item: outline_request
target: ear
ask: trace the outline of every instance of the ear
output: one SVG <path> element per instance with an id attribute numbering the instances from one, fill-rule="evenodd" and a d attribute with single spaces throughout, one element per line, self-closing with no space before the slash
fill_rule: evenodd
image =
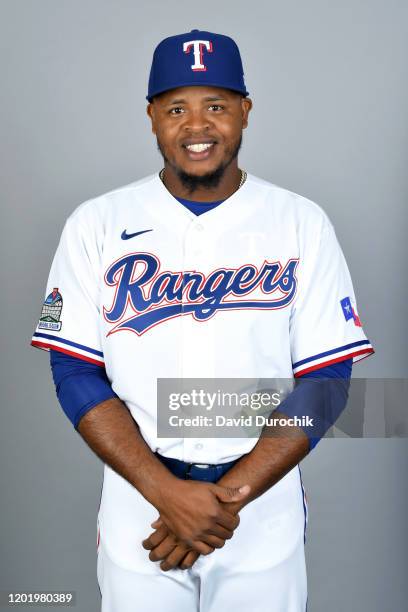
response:
<path id="1" fill-rule="evenodd" d="M 147 105 L 146 111 L 151 120 L 151 129 L 153 134 L 156 134 L 155 123 L 155 113 L 154 100 Z"/>
<path id="2" fill-rule="evenodd" d="M 248 117 L 249 113 L 252 108 L 253 104 L 251 99 L 247 97 L 242 97 L 241 101 L 242 121 L 242 128 L 245 129 L 248 125 Z"/>

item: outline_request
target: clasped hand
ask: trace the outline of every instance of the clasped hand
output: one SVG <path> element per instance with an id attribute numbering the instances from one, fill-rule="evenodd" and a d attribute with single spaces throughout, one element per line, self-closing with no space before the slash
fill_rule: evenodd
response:
<path id="1" fill-rule="evenodd" d="M 227 540 L 231 538 L 239 523 L 238 511 L 242 508 L 251 488 L 247 485 L 240 487 L 226 487 L 215 484 L 196 481 L 189 481 L 177 480 L 171 488 L 163 493 L 162 502 L 158 504 L 159 518 L 150 525 L 156 530 L 141 544 L 145 549 L 150 551 L 149 558 L 153 561 L 161 561 L 160 567 L 164 572 L 177 567 L 184 569 L 191 567 L 200 555 L 208 555 L 217 548 L 222 548 Z"/>

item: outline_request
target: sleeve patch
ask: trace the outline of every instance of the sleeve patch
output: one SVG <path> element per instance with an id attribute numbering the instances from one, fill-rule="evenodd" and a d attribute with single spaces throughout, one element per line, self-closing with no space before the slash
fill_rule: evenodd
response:
<path id="1" fill-rule="evenodd" d="M 62 322 L 60 321 L 63 304 L 62 296 L 57 287 L 46 297 L 46 298 L 43 304 L 39 321 L 38 326 L 39 329 L 43 329 L 55 331 L 60 331 L 62 327 Z"/>
<path id="2" fill-rule="evenodd" d="M 346 297 L 339 301 L 346 321 L 353 320 L 355 326 L 362 327 L 361 321 L 357 313 L 356 306 L 353 307 L 350 297 Z"/>

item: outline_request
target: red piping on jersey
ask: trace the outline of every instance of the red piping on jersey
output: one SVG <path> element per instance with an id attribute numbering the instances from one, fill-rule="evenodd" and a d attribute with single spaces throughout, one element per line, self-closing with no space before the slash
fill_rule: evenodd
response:
<path id="1" fill-rule="evenodd" d="M 98 361 L 82 354 L 73 352 L 61 347 L 47 343 L 41 342 L 36 340 L 32 340 L 31 343 L 32 346 L 43 349 L 50 349 L 58 351 L 71 356 L 79 358 L 88 362 L 99 366 L 104 367 L 104 362 Z"/>
<path id="2" fill-rule="evenodd" d="M 302 375 L 329 365 L 340 362 L 347 359 L 360 355 L 364 355 L 367 357 L 375 352 L 373 348 L 367 348 L 347 354 L 324 362 L 319 363 L 297 372 L 294 376 L 298 377 Z"/>

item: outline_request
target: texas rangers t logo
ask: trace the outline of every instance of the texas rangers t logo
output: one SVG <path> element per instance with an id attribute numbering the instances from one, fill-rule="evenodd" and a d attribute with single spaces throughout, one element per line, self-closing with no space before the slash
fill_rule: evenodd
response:
<path id="1" fill-rule="evenodd" d="M 185 42 L 183 44 L 183 51 L 188 54 L 193 47 L 194 62 L 191 66 L 193 71 L 206 71 L 207 67 L 203 63 L 203 55 L 204 47 L 210 54 L 213 50 L 211 41 L 197 40 Z"/>
<path id="2" fill-rule="evenodd" d="M 198 321 L 206 321 L 220 310 L 247 309 L 279 309 L 287 306 L 295 296 L 297 285 L 297 280 L 295 275 L 298 259 L 289 259 L 284 266 L 278 261 L 274 262 L 265 261 L 259 270 L 254 264 L 246 264 L 236 269 L 219 268 L 207 275 L 197 271 L 173 272 L 166 271 L 160 273 L 160 260 L 152 253 L 131 253 L 122 257 L 109 266 L 105 274 L 105 283 L 116 290 L 111 306 L 102 308 L 106 322 L 116 325 L 110 330 L 108 335 L 121 330 L 129 330 L 141 335 L 153 326 L 178 316 L 191 315 Z M 265 295 L 265 299 L 257 299 L 252 295 L 257 288 Z"/>

